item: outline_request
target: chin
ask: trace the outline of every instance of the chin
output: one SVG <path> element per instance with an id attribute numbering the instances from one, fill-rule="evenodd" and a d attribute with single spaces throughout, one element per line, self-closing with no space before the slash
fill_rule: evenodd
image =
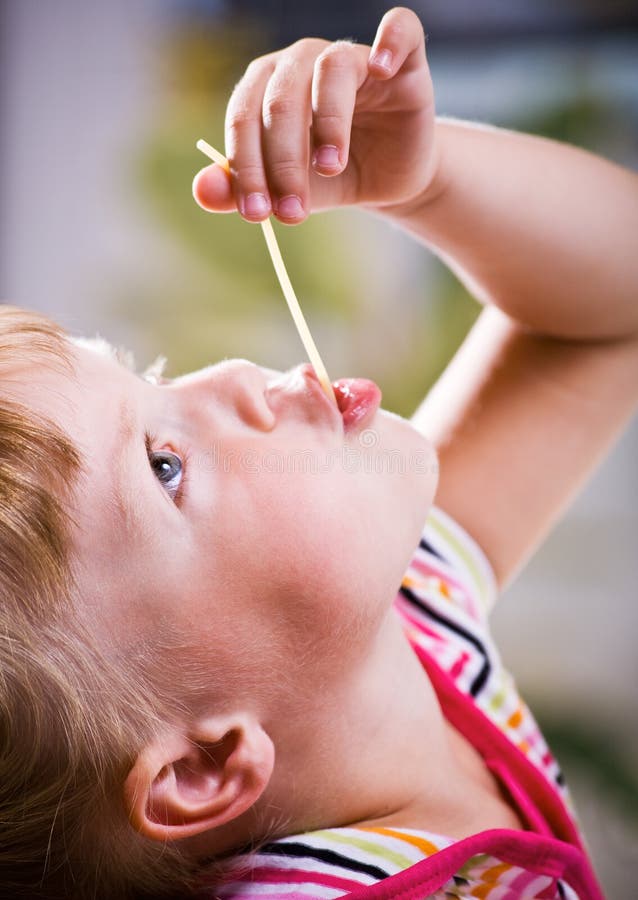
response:
<path id="1" fill-rule="evenodd" d="M 394 597 L 421 537 L 426 518 L 435 496 L 438 480 L 437 457 L 432 445 L 403 421 L 403 429 L 409 431 L 403 447 L 409 451 L 400 456 L 388 455 L 378 451 L 376 458 L 386 466 L 386 471 L 371 477 L 369 488 L 365 493 L 365 508 L 361 517 L 365 524 L 363 530 L 366 535 L 370 563 L 377 585 L 391 603 Z M 389 447 L 395 450 L 397 442 Z M 399 463 L 404 467 L 398 471 Z"/>
<path id="2" fill-rule="evenodd" d="M 375 419 L 377 442 L 375 449 L 379 471 L 391 481 L 401 494 L 402 515 L 413 522 L 418 530 L 416 538 L 417 543 L 429 508 L 433 502 L 437 487 L 439 470 L 437 453 L 431 441 L 413 426 L 411 422 L 391 412 L 381 410 Z"/>

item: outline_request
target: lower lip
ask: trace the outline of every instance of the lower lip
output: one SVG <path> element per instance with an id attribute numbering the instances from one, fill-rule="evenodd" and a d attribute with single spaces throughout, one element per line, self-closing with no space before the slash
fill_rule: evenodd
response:
<path id="1" fill-rule="evenodd" d="M 378 409 L 381 401 L 381 392 L 378 386 L 370 380 L 358 378 L 348 378 L 334 381 L 332 385 L 340 412 L 342 416 L 345 431 L 349 431 L 357 427 L 361 427 L 370 421 Z"/>

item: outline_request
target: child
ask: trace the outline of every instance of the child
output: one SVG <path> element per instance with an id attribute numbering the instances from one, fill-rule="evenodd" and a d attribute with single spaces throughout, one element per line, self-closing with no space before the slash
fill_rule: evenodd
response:
<path id="1" fill-rule="evenodd" d="M 638 367 L 637 258 L 638 180 L 634 174 L 573 147 L 493 128 L 437 119 L 420 23 L 411 11 L 397 7 L 382 18 L 373 48 L 309 39 L 252 62 L 230 99 L 226 141 L 232 177 L 215 165 L 199 173 L 195 197 L 207 209 L 297 224 L 312 210 L 357 203 L 407 230 L 441 256 L 487 307 L 441 379 L 410 422 L 379 409 L 379 391 L 363 379 L 337 385 L 341 416 L 325 396 L 307 364 L 283 375 L 236 359 L 169 381 L 154 373 L 139 378 L 103 344 L 71 340 L 43 318 L 8 307 L 0 314 L 2 397 L 0 408 L 0 539 L 2 543 L 0 877 L 4 897 L 174 897 L 377 898 L 476 897 L 601 898 L 557 764 L 502 665 L 488 631 L 487 615 L 635 410 Z"/>

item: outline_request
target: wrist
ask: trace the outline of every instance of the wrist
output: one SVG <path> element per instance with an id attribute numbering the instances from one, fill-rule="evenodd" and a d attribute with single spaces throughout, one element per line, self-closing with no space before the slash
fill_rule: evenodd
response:
<path id="1" fill-rule="evenodd" d="M 443 163 L 444 158 L 443 149 L 445 130 L 445 120 L 436 117 L 434 123 L 431 148 L 423 175 L 422 186 L 412 197 L 396 202 L 365 205 L 367 209 L 376 214 L 398 221 L 405 221 L 422 215 L 426 209 L 430 206 L 445 192 L 448 180 L 445 167 Z"/>

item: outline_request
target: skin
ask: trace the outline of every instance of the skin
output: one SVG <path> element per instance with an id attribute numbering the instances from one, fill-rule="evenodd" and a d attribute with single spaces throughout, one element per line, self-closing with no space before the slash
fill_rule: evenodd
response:
<path id="1" fill-rule="evenodd" d="M 262 404 L 269 373 L 229 363 L 168 385 L 152 385 L 78 350 L 76 387 L 39 380 L 27 400 L 42 403 L 83 447 L 92 466 L 79 501 L 78 565 L 88 596 L 99 597 L 91 616 L 109 648 L 174 636 L 181 653 L 164 648 L 157 662 L 191 706 L 191 714 L 141 750 L 123 789 L 133 827 L 155 840 L 187 840 L 194 853 L 229 850 L 252 837 L 340 824 L 377 823 L 426 829 L 459 838 L 489 826 L 523 827 L 474 750 L 447 724 L 428 680 L 400 631 L 391 603 L 435 492 L 436 478 L 409 470 L 405 478 L 332 469 L 325 476 L 252 474 L 233 461 L 227 472 L 196 464 L 181 508 L 156 484 L 140 437 L 123 470 L 146 526 L 124 542 L 105 470 L 124 395 L 133 402 L 139 424 L 155 432 L 158 445 L 202 462 L 214 441 L 225 451 L 323 452 L 341 445 L 343 437 L 305 405 L 282 402 L 273 425 Z M 238 212 L 253 223 L 273 212 L 284 224 L 297 225 L 312 211 L 355 203 L 402 226 L 444 259 L 488 307 L 410 424 L 380 413 L 372 424 L 380 439 L 368 453 L 435 447 L 442 465 L 436 500 L 479 541 L 504 587 L 539 543 L 635 410 L 638 374 L 637 261 L 628 236 L 638 233 L 636 175 L 574 148 L 522 135 L 437 119 L 421 24 L 411 11 L 398 8 L 383 16 L 373 47 L 305 40 L 252 62 L 229 102 L 225 140 L 231 175 L 209 166 L 194 181 L 194 197 L 207 211 Z M 209 669 L 212 692 L 192 692 L 193 661 Z"/>
<path id="2" fill-rule="evenodd" d="M 174 380 L 152 384 L 88 347 L 73 347 L 74 379 L 55 371 L 39 372 L 18 387 L 20 400 L 55 419 L 82 451 L 87 467 L 74 499 L 76 574 L 86 617 L 110 651 L 125 659 L 139 643 L 163 647 L 160 662 L 180 703 L 188 704 L 192 715 L 143 752 L 126 786 L 134 824 L 150 836 L 189 839 L 195 853 L 229 850 L 256 834 L 276 832 L 286 809 L 286 831 L 348 822 L 410 824 L 427 816 L 429 826 L 451 834 L 466 830 L 465 810 L 470 789 L 485 797 L 481 809 L 503 816 L 503 805 L 493 781 L 445 721 L 429 681 L 403 635 L 391 605 L 435 493 L 439 467 L 431 444 L 405 420 L 380 409 L 363 428 L 344 434 L 340 416 L 302 382 L 297 369 L 285 376 L 241 360 L 230 360 Z M 271 472 L 272 460 L 291 459 L 300 448 L 320 462 L 347 448 L 351 465 L 330 464 L 325 471 Z M 162 481 L 156 465 L 167 451 L 186 463 L 187 480 L 180 497 L 175 492 L 179 477 Z M 195 662 L 210 673 L 207 688 L 194 694 L 190 680 Z M 124 510 L 113 500 L 118 454 L 122 453 L 121 474 Z M 170 812 L 160 821 L 149 809 L 161 803 Z M 424 771 L 420 748 L 427 747 L 433 766 Z M 208 755 L 193 756 L 193 745 L 209 746 Z M 404 764 L 396 770 L 390 761 L 400 751 Z M 144 432 L 153 434 L 150 456 L 145 447 Z M 394 466 L 381 465 L 388 450 L 393 452 Z M 138 520 L 122 538 L 134 509 Z M 225 775 L 211 787 L 211 770 Z M 161 776 L 172 765 L 174 782 Z M 175 650 L 166 649 L 166 636 L 173 637 Z M 128 423 L 126 436 L 118 435 L 123 420 Z M 397 452 L 406 465 L 397 469 Z M 298 786 L 291 799 L 291 778 Z M 385 727 L 392 708 L 392 728 Z"/>

